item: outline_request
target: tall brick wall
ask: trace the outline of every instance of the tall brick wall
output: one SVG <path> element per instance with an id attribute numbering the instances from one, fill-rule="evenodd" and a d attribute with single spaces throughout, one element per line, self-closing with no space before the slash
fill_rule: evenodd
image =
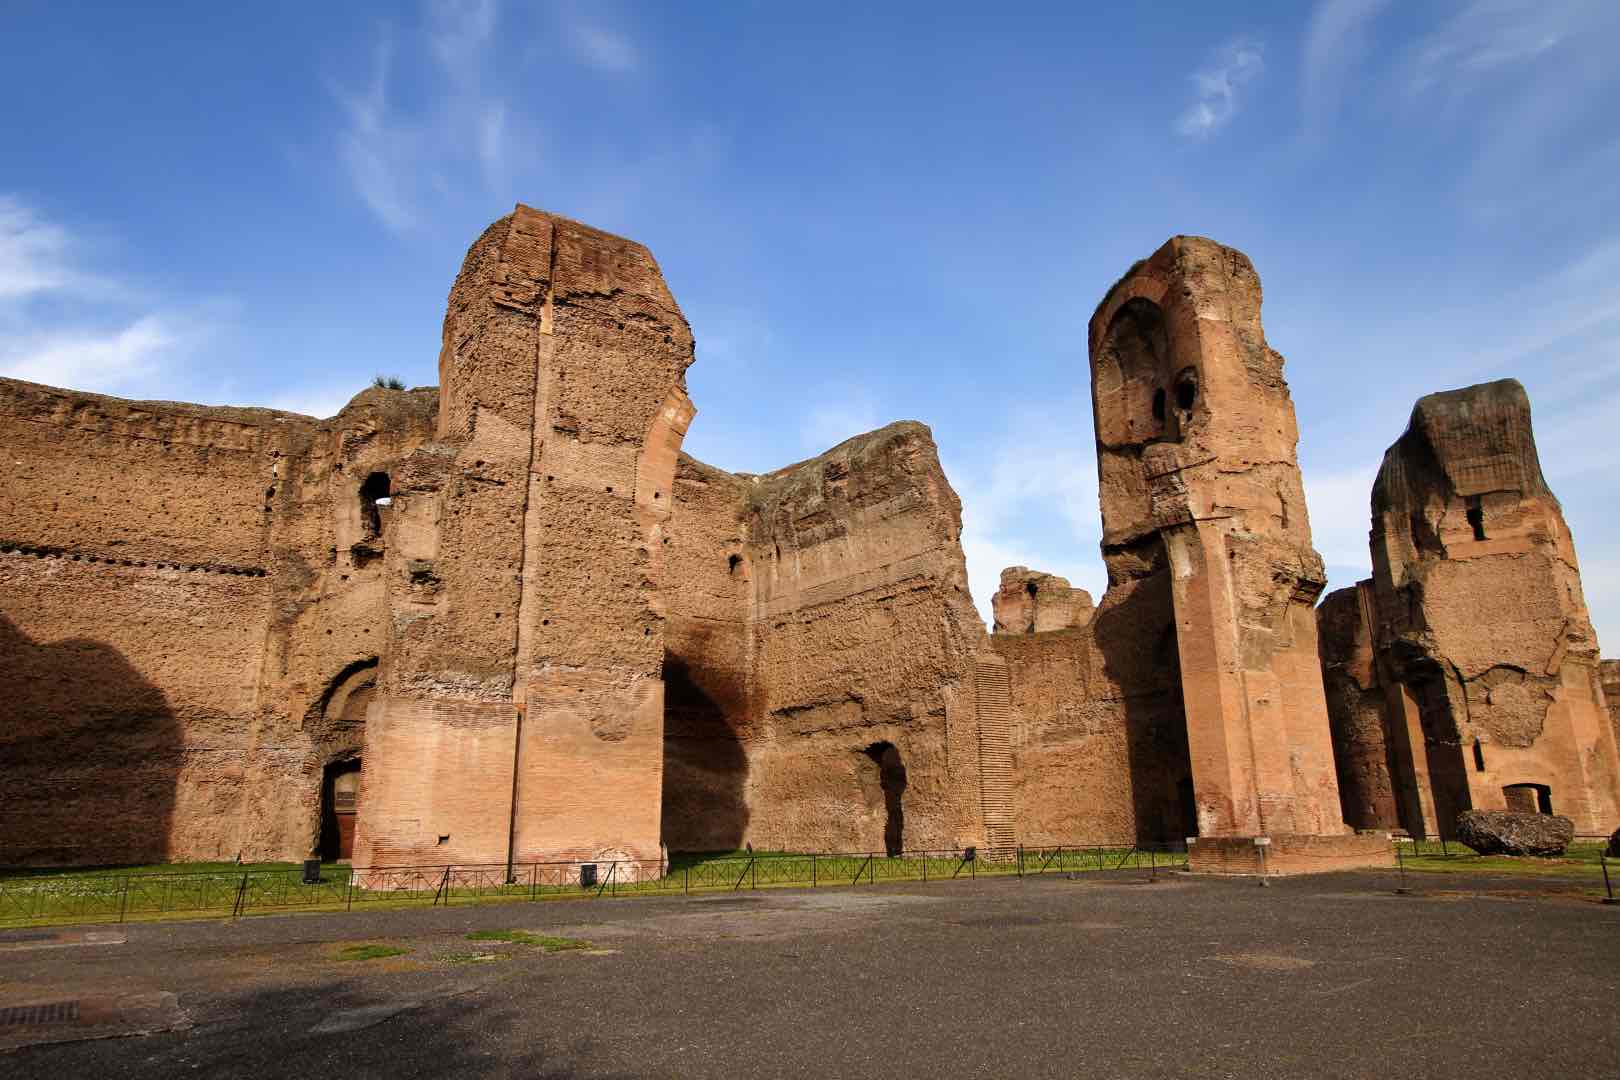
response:
<path id="1" fill-rule="evenodd" d="M 438 860 L 451 845 L 462 861 L 658 857 L 662 781 L 665 547 L 680 442 L 694 412 L 684 393 L 684 370 L 693 357 L 690 331 L 645 247 L 521 205 L 473 244 L 450 295 L 443 336 L 439 455 L 398 507 L 401 555 L 417 580 L 394 576 L 389 591 L 395 631 L 382 662 L 372 724 L 378 731 L 410 728 L 415 735 L 366 747 L 356 861 Z M 503 716 L 514 726 L 502 771 L 512 793 L 511 832 L 496 839 L 475 827 L 465 849 L 424 829 L 414 840 L 381 834 L 364 807 L 408 802 L 414 776 L 431 771 L 443 787 L 477 789 L 486 784 L 484 757 L 435 765 L 437 706 L 450 702 L 483 718 L 478 739 L 495 739 Z"/>
<path id="2" fill-rule="evenodd" d="M 897 749 L 906 780 L 900 803 L 905 847 L 947 846 L 985 841 L 973 658 L 984 649 L 985 632 L 968 594 L 960 546 L 960 505 L 944 477 L 931 436 L 921 424 L 901 423 L 852 439 L 811 460 L 763 476 L 735 476 L 686 459 L 677 478 L 677 509 L 671 528 L 664 834 L 673 847 L 724 848 L 750 842 L 760 848 L 883 851 L 891 822 L 880 757 L 884 744 Z"/>
<path id="3" fill-rule="evenodd" d="M 318 830 L 321 770 L 331 757 L 356 749 L 355 739 L 326 724 L 321 699 L 346 666 L 377 651 L 382 595 L 340 541 L 360 538 L 358 477 L 430 428 L 431 398 L 371 390 L 330 422 L 265 410 L 133 402 L 0 379 L 0 441 L 9 459 L 0 506 L 0 670 L 11 709 L 0 729 L 0 863 L 74 864 L 243 857 L 298 857 L 312 850 Z"/>

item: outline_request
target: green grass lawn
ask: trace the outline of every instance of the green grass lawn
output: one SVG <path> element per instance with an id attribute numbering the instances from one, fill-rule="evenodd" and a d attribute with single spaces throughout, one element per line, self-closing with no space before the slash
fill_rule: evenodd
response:
<path id="1" fill-rule="evenodd" d="M 1605 842 L 1593 840 L 1573 842 L 1562 857 L 1480 855 L 1458 843 L 1448 841 L 1443 852 L 1438 841 L 1397 844 L 1406 870 L 1439 873 L 1483 873 L 1562 878 L 1602 885 L 1602 860 Z M 1620 863 L 1609 859 L 1609 873 L 1614 880 L 1616 891 L 1620 895 Z"/>
<path id="2" fill-rule="evenodd" d="M 455 904 L 498 901 L 562 899 L 596 895 L 633 896 L 899 882 L 929 882 L 1024 874 L 1164 869 L 1186 866 L 1185 853 L 1157 854 L 1119 848 L 1025 849 L 1021 865 L 1016 858 L 964 860 L 958 855 L 923 853 L 891 858 L 880 855 L 814 855 L 784 851 L 675 853 L 661 875 L 653 864 L 600 864 L 596 886 L 581 887 L 577 865 L 515 866 L 510 881 L 504 867 L 459 868 L 445 887 L 441 869 L 377 871 L 355 879 L 348 865 L 324 864 L 319 884 L 303 884 L 300 863 L 188 863 L 65 870 L 31 869 L 0 872 L 0 928 L 82 923 L 175 919 L 294 911 L 385 910 L 439 902 Z M 1418 873 L 1479 873 L 1562 879 L 1601 891 L 1603 841 L 1582 839 L 1559 858 L 1481 856 L 1458 844 L 1429 841 L 1398 844 L 1406 869 Z M 512 937 L 487 938 L 558 949 L 566 946 Z M 1610 871 L 1620 892 L 1619 862 Z"/>

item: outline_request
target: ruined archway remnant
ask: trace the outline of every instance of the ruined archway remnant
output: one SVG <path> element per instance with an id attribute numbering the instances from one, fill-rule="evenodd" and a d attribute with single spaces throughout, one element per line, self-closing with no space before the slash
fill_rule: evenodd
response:
<path id="1" fill-rule="evenodd" d="M 995 634 L 1030 634 L 1088 625 L 1094 610 L 1093 599 L 1086 590 L 1072 587 L 1067 579 L 1020 566 L 1004 568 L 1000 576 L 1000 587 L 992 598 Z"/>
<path id="2" fill-rule="evenodd" d="M 1387 801 L 1357 810 L 1367 824 L 1405 828 L 1415 836 L 1454 836 L 1458 814 L 1469 809 L 1539 811 L 1557 789 L 1558 813 L 1574 820 L 1577 832 L 1609 832 L 1620 815 L 1620 759 L 1570 530 L 1541 472 L 1527 393 L 1512 379 L 1423 396 L 1415 405 L 1407 429 L 1386 453 L 1372 492 L 1372 578 L 1334 594 L 1323 605 L 1321 646 L 1341 759 L 1358 760 L 1371 787 L 1391 793 Z M 1354 680 L 1335 679 L 1331 673 L 1354 669 Z"/>
<path id="3" fill-rule="evenodd" d="M 1260 324 L 1260 280 L 1245 255 L 1206 239 L 1177 236 L 1132 269 L 1106 296 L 1090 322 L 1090 358 L 1109 593 L 1098 614 L 1137 607 L 1141 618 L 1173 620 L 1198 825 L 1191 865 L 1201 869 L 1276 871 L 1388 862 L 1389 850 L 1382 838 L 1351 835 L 1341 818 L 1312 607 L 1325 582 L 1321 559 L 1313 549 L 1296 455 L 1297 429 L 1280 356 L 1268 347 Z M 1168 582 L 1169 611 L 1151 605 L 1154 580 Z"/>

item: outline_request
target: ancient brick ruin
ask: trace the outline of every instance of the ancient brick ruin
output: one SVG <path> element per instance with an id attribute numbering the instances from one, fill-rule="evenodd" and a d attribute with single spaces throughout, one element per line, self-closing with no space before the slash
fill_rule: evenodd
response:
<path id="1" fill-rule="evenodd" d="M 1322 651 L 1347 821 L 1362 828 L 1406 828 L 1413 836 L 1452 836 L 1458 813 L 1472 809 L 1557 813 L 1571 819 L 1580 833 L 1608 833 L 1620 818 L 1620 762 L 1572 537 L 1556 498 L 1543 480 L 1525 389 L 1514 380 L 1504 380 L 1424 397 L 1415 406 L 1407 430 L 1386 454 L 1372 493 L 1372 578 L 1330 595 L 1320 608 Z"/>
<path id="2" fill-rule="evenodd" d="M 1347 827 L 1401 825 L 1387 796 L 1378 815 L 1346 815 L 1376 790 L 1385 750 L 1340 724 L 1337 600 L 1323 608 L 1326 697 L 1312 605 L 1325 580 L 1309 536 L 1288 387 L 1260 328 L 1260 282 L 1245 256 L 1204 239 L 1176 237 L 1112 288 L 1091 320 L 1090 353 L 1109 588 L 1099 603 L 1063 579 L 1016 567 L 1003 574 L 989 634 L 968 595 L 958 502 L 925 426 L 898 422 L 771 473 L 729 474 L 683 454 L 694 338 L 650 253 L 638 244 L 521 205 L 475 242 L 450 293 L 436 390 L 368 389 L 328 421 L 265 410 L 126 401 L 0 379 L 0 443 L 8 464 L 0 515 L 0 674 L 9 703 L 0 732 L 0 865 L 351 856 L 360 867 L 634 859 L 654 874 L 665 850 L 782 849 L 890 852 L 975 845 L 993 858 L 1019 844 L 1196 841 L 1195 867 L 1249 872 L 1323 869 L 1388 861 L 1386 837 Z M 1481 679 L 1481 692 L 1516 702 L 1491 748 L 1522 728 L 1526 687 L 1596 687 L 1595 642 L 1557 575 L 1526 587 L 1568 619 L 1556 664 Z M 1592 814 L 1614 814 L 1613 736 L 1608 739 L 1607 799 Z M 1589 715 L 1559 720 L 1592 746 Z"/>

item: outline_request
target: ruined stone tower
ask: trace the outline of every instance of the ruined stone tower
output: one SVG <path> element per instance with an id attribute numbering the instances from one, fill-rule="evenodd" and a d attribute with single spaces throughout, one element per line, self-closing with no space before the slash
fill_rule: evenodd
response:
<path id="1" fill-rule="evenodd" d="M 658 859 L 663 745 L 664 543 L 676 457 L 693 410 L 684 390 L 684 372 L 694 356 L 689 328 L 645 247 L 521 205 L 475 242 L 452 289 L 440 357 L 439 443 L 406 462 L 389 514 L 391 635 L 367 729 L 356 862 L 362 865 L 588 858 Z"/>
<path id="2" fill-rule="evenodd" d="M 1279 355 L 1267 346 L 1260 323 L 1261 283 L 1245 255 L 1205 239 L 1178 236 L 1129 271 L 1100 304 L 1090 323 L 1090 353 L 1108 588 L 1097 622 L 1128 609 L 1128 621 L 1158 632 L 1179 668 L 1198 835 L 1192 864 L 1209 869 L 1387 861 L 1388 849 L 1381 839 L 1350 836 L 1341 818 L 1312 607 L 1325 582 L 1321 559 L 1313 549 L 1295 450 L 1298 430 Z M 1133 676 L 1151 681 L 1150 669 Z"/>
<path id="3" fill-rule="evenodd" d="M 1512 809 L 1568 815 L 1580 832 L 1608 832 L 1620 813 L 1620 767 L 1601 683 L 1597 640 L 1587 614 L 1571 532 L 1541 473 L 1527 395 L 1518 381 L 1506 380 L 1426 396 L 1417 402 L 1406 431 L 1386 453 L 1372 493 L 1372 579 L 1334 594 L 1324 606 L 1322 647 L 1342 761 L 1353 763 L 1346 788 L 1345 816 L 1358 824 L 1404 827 L 1418 836 L 1452 836 L 1458 812 L 1469 809 Z"/>

